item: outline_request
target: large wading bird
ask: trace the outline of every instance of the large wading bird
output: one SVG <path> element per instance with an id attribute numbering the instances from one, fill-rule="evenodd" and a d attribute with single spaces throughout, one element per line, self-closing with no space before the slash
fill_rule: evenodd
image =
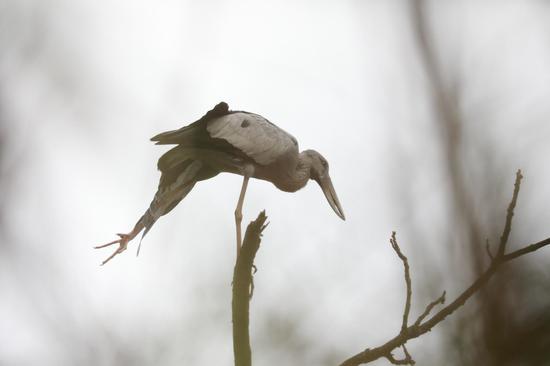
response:
<path id="1" fill-rule="evenodd" d="M 272 182 L 278 189 L 288 192 L 294 192 L 304 187 L 309 179 L 315 180 L 320 186 L 331 207 L 340 218 L 346 220 L 329 175 L 329 165 L 325 158 L 315 150 L 299 152 L 297 140 L 292 136 L 260 115 L 242 111 L 230 111 L 226 102 L 221 102 L 194 123 L 179 129 L 158 134 L 150 139 L 160 145 L 169 144 L 177 145 L 162 155 L 158 162 L 158 169 L 162 172 L 158 189 L 148 209 L 137 222 L 131 232 L 124 234 L 117 234 L 119 239 L 94 248 L 103 248 L 117 243 L 120 247 L 101 264 L 105 264 L 118 254 L 126 250 L 128 243 L 144 230 L 142 239 L 160 217 L 170 212 L 192 189 L 197 182 L 211 178 L 222 172 L 234 173 L 244 177 L 235 212 L 237 251 L 238 256 L 241 244 L 241 231 L 242 207 L 249 179 L 256 178 Z"/>

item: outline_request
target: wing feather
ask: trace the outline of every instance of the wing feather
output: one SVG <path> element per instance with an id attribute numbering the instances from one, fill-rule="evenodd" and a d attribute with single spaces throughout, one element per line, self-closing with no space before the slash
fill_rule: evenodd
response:
<path id="1" fill-rule="evenodd" d="M 190 140 L 196 140 L 198 135 L 200 135 L 201 128 L 201 124 L 208 119 L 219 117 L 228 114 L 228 104 L 224 102 L 219 102 L 213 109 L 208 112 L 198 120 L 177 130 L 169 131 L 158 134 L 151 138 L 151 141 L 155 141 L 157 145 L 170 144 L 181 144 Z"/>
<path id="2" fill-rule="evenodd" d="M 272 163 L 282 156 L 290 152 L 298 152 L 298 145 L 296 139 L 285 131 L 276 126 L 261 116 L 246 112 L 235 112 L 209 120 L 207 123 L 207 131 L 212 138 L 217 138 L 224 139 L 232 145 L 240 150 L 259 164 L 264 165 L 268 165 Z"/>

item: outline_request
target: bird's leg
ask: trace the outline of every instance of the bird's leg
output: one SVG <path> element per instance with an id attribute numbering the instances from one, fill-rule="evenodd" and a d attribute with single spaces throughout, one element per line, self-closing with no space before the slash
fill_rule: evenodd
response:
<path id="1" fill-rule="evenodd" d="M 242 208 L 247 187 L 249 178 L 249 176 L 245 175 L 244 178 L 239 198 L 237 206 L 235 210 L 236 235 L 237 243 L 236 248 L 237 258 L 240 251 L 242 240 L 241 230 L 242 214 Z"/>
<path id="2" fill-rule="evenodd" d="M 102 266 L 108 262 L 118 254 L 119 254 L 126 250 L 128 243 L 138 235 L 144 227 L 140 220 L 135 226 L 131 232 L 127 234 L 118 233 L 119 239 L 110 242 L 105 244 L 93 247 L 96 249 L 104 248 L 115 244 L 119 244 L 119 246 L 107 259 L 102 262 Z"/>

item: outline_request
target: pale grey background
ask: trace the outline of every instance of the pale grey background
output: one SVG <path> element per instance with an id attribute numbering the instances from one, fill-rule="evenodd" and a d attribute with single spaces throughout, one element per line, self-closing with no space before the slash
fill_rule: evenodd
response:
<path id="1" fill-rule="evenodd" d="M 329 160 L 333 180 L 348 221 L 338 220 L 315 183 L 294 194 L 282 193 L 269 183 L 254 180 L 250 183 L 244 207 L 245 224 L 265 208 L 270 220 L 257 260 L 256 291 L 250 308 L 255 365 L 333 365 L 368 346 L 374 346 L 392 337 L 399 329 L 404 296 L 401 264 L 388 246 L 390 231 L 397 230 L 402 249 L 409 254 L 417 297 L 413 307 L 415 313 L 445 288 L 454 296 L 471 277 L 448 259 L 461 252 L 460 244 L 445 240 L 455 224 L 447 213 L 447 178 L 422 66 L 410 22 L 408 1 L 135 1 L 0 0 L 1 239 L 0 244 L 0 365 L 230 365 L 232 360 L 230 296 L 234 251 L 234 210 L 242 178 L 225 173 L 198 185 L 174 211 L 159 221 L 145 239 L 139 259 L 134 256 L 135 245 L 103 268 L 98 265 L 111 251 L 94 251 L 91 247 L 113 239 L 114 232 L 127 232 L 147 207 L 159 182 L 156 161 L 165 150 L 147 141 L 154 134 L 192 122 L 223 99 L 233 108 L 260 113 L 297 137 L 302 149 L 315 148 Z M 515 222 L 518 244 L 548 237 L 550 103 L 550 3 L 543 1 L 438 1 L 430 4 L 430 22 L 444 71 L 461 82 L 467 144 L 474 140 L 480 149 L 465 147 L 469 180 L 481 206 L 486 193 L 475 182 L 489 180 L 486 164 L 498 167 L 499 198 L 494 215 L 500 226 L 517 167 L 522 167 L 526 176 Z M 408 346 L 420 365 L 438 365 L 450 362 L 445 331 L 438 329 Z M 534 266 L 548 267 L 548 250 L 531 259 Z M 490 163 L 482 152 L 492 152 Z"/>

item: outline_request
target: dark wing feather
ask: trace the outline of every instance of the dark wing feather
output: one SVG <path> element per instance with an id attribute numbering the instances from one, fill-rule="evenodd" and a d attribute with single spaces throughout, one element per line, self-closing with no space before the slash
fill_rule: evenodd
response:
<path id="1" fill-rule="evenodd" d="M 213 148 L 191 147 L 179 145 L 166 152 L 158 161 L 158 168 L 162 173 L 161 181 L 165 179 L 169 182 L 173 181 L 173 177 L 178 175 L 181 164 L 185 164 L 188 161 L 198 160 L 204 163 L 203 167 L 195 179 L 198 181 L 208 179 L 223 171 L 240 174 L 243 162 L 249 161 L 251 159 L 240 157 L 242 153 L 225 141 L 219 140 L 227 145 L 230 150 L 222 150 Z"/>
<path id="2" fill-rule="evenodd" d="M 213 109 L 208 112 L 198 120 L 177 130 L 174 130 L 161 133 L 151 138 L 151 141 L 155 141 L 157 145 L 170 144 L 181 144 L 190 138 L 195 137 L 198 131 L 196 130 L 201 130 L 203 122 L 229 114 L 229 109 L 228 104 L 224 102 L 219 102 Z"/>
<path id="3" fill-rule="evenodd" d="M 189 125 L 176 130 L 162 133 L 150 139 L 160 144 L 176 144 L 178 145 L 167 152 L 158 160 L 158 169 L 164 173 L 177 164 L 188 159 L 199 159 L 211 164 L 213 168 L 218 168 L 222 170 L 235 171 L 235 166 L 227 166 L 228 159 L 235 157 L 245 160 L 251 160 L 247 155 L 224 139 L 212 138 L 207 131 L 207 125 L 209 121 L 233 113 L 228 111 L 228 106 L 225 102 L 221 102 L 197 121 Z"/>

